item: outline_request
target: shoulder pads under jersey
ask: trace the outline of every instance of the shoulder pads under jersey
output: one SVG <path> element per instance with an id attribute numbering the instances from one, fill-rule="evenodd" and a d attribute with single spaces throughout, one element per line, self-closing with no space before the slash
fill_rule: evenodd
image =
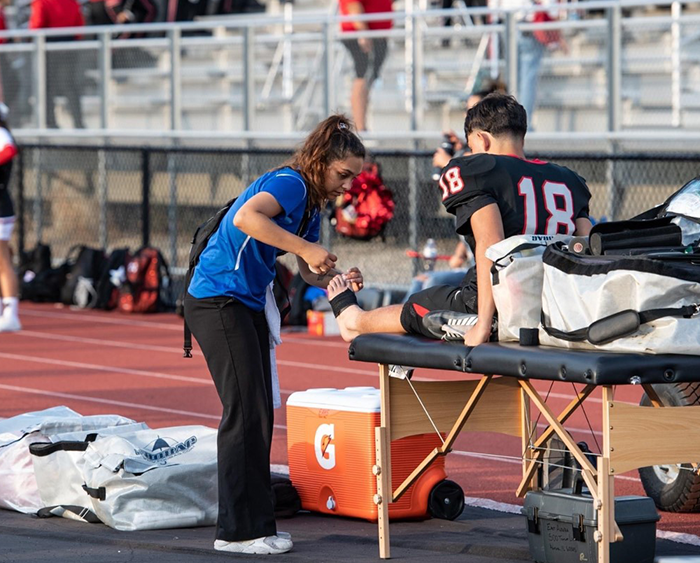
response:
<path id="1" fill-rule="evenodd" d="M 471 176 L 478 176 L 486 173 L 495 168 L 497 161 L 493 155 L 482 153 L 481 154 L 471 155 L 455 158 L 449 163 L 448 167 L 459 166 L 462 177 Z"/>

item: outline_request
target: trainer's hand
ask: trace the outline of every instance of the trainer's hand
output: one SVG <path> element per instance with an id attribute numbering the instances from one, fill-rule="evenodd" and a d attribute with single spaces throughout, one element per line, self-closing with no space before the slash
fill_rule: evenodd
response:
<path id="1" fill-rule="evenodd" d="M 472 347 L 489 341 L 491 330 L 491 323 L 482 323 L 479 319 L 474 326 L 465 333 L 464 340 L 465 345 Z"/>
<path id="2" fill-rule="evenodd" d="M 361 290 L 364 286 L 362 274 L 358 268 L 353 267 L 343 274 L 345 281 L 350 284 L 350 286 L 353 292 L 357 292 Z"/>
<path id="3" fill-rule="evenodd" d="M 325 274 L 334 269 L 337 261 L 337 256 L 327 250 L 323 247 L 315 243 L 308 243 L 304 250 L 301 254 L 301 258 L 306 262 L 312 272 L 319 275 Z"/>

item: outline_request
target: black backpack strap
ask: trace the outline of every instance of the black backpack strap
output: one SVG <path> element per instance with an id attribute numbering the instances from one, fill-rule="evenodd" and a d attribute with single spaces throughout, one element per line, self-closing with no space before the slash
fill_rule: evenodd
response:
<path id="1" fill-rule="evenodd" d="M 192 343 L 191 332 L 189 328 L 188 324 L 186 320 L 184 320 L 183 325 L 183 330 L 184 334 L 183 341 L 183 358 L 192 358 Z"/>
<path id="2" fill-rule="evenodd" d="M 640 312 L 632 310 L 624 310 L 593 322 L 590 326 L 572 331 L 562 331 L 547 325 L 543 312 L 541 317 L 542 327 L 546 333 L 552 337 L 571 342 L 578 342 L 587 341 L 595 345 L 600 345 L 608 343 L 622 337 L 630 335 L 637 331 L 640 325 L 665 317 L 680 317 L 689 318 L 696 314 L 700 307 L 700 303 L 676 308 L 665 308 L 653 309 Z"/>
<path id="3" fill-rule="evenodd" d="M 61 517 L 66 512 L 70 512 L 82 520 L 89 523 L 102 523 L 102 522 L 93 511 L 86 507 L 74 505 L 54 505 L 56 506 L 43 507 L 36 512 L 36 516 L 40 518 L 47 518 L 55 516 Z"/>
<path id="4" fill-rule="evenodd" d="M 186 316 L 183 310 L 183 358 L 192 358 L 192 338 L 191 331 L 186 320 Z M 191 279 L 192 273 L 192 268 L 189 268 L 186 274 L 185 281 L 185 295 L 183 300 L 187 298 L 187 293 Z"/>

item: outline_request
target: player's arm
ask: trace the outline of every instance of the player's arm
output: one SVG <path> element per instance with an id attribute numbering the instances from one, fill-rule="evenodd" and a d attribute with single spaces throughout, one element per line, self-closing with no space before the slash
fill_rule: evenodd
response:
<path id="1" fill-rule="evenodd" d="M 492 245 L 504 239 L 504 232 L 502 218 L 497 204 L 492 203 L 477 210 L 471 217 L 470 222 L 475 241 L 475 255 L 478 290 L 477 296 L 478 302 L 478 321 L 465 335 L 465 345 L 474 346 L 488 341 L 491 332 L 492 320 L 496 310 L 491 287 L 491 271 L 492 261 L 487 258 L 485 252 Z"/>
<path id="2" fill-rule="evenodd" d="M 588 236 L 592 227 L 592 224 L 588 217 L 580 217 L 575 220 L 575 230 L 574 234 L 577 236 Z"/>

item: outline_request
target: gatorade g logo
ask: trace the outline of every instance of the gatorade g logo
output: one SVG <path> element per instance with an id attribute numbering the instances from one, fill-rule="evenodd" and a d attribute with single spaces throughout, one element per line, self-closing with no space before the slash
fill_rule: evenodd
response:
<path id="1" fill-rule="evenodd" d="M 336 463 L 334 437 L 334 424 L 321 424 L 316 431 L 314 441 L 314 449 L 317 461 L 322 468 L 328 470 L 334 468 Z"/>

